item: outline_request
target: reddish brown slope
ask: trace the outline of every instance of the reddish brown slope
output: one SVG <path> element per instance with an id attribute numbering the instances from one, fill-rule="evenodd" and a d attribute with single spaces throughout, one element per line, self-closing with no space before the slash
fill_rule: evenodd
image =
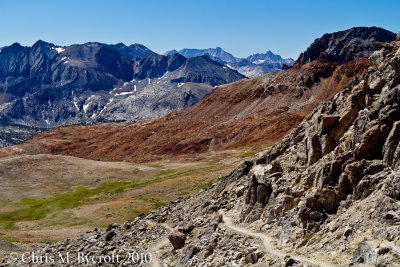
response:
<path id="1" fill-rule="evenodd" d="M 254 144 L 274 142 L 280 139 L 297 124 L 314 108 L 322 101 L 326 101 L 336 94 L 348 82 L 365 71 L 369 64 L 368 60 L 364 58 L 355 60 L 341 65 L 319 61 L 314 61 L 300 67 L 296 67 L 286 71 L 278 71 L 248 80 L 243 80 L 216 88 L 201 101 L 190 109 L 172 113 L 160 119 L 145 122 L 131 123 L 114 123 L 91 126 L 75 126 L 59 127 L 43 133 L 36 136 L 20 147 L 38 150 L 48 153 L 70 155 L 87 158 L 97 158 L 109 160 L 144 160 L 160 156 L 199 152 Z M 0 153 L 10 153 L 10 150 L 4 150 Z"/>

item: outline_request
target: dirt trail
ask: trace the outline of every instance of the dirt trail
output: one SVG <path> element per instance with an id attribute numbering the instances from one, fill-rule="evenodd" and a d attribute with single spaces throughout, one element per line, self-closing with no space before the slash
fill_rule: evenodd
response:
<path id="1" fill-rule="evenodd" d="M 288 254 L 276 248 L 273 244 L 273 239 L 265 233 L 255 232 L 247 228 L 234 224 L 232 218 L 228 216 L 223 213 L 220 214 L 223 216 L 223 224 L 229 229 L 240 234 L 254 237 L 259 238 L 262 240 L 264 248 L 264 252 L 270 255 L 275 256 L 280 258 L 284 258 L 285 256 L 289 256 L 294 259 L 300 262 L 305 263 L 310 266 L 338 266 L 329 262 L 319 261 L 314 259 L 301 256 Z"/>
<path id="2" fill-rule="evenodd" d="M 273 238 L 265 233 L 255 232 L 250 229 L 241 226 L 234 223 L 232 218 L 221 212 L 220 214 L 223 216 L 223 220 L 222 224 L 227 228 L 242 235 L 250 236 L 261 239 L 263 245 L 263 249 L 265 253 L 273 256 L 278 257 L 283 259 L 285 256 L 289 256 L 294 259 L 302 263 L 304 263 L 310 266 L 319 266 L 324 267 L 339 266 L 329 262 L 317 260 L 301 256 L 289 254 L 282 251 L 275 247 L 273 242 Z M 149 266 L 154 267 L 162 267 L 158 254 L 160 249 L 165 246 L 169 244 L 168 236 L 164 236 L 154 244 L 150 245 L 148 251 L 152 253 L 153 258 L 149 265 Z M 165 223 L 158 224 L 158 223 L 148 220 L 147 223 L 162 226 L 170 232 L 174 231 L 174 229 Z"/>
<path id="3" fill-rule="evenodd" d="M 164 236 L 154 244 L 150 245 L 148 250 L 151 254 L 152 255 L 152 259 L 150 263 L 149 264 L 150 267 L 160 267 L 162 266 L 159 259 L 158 253 L 161 248 L 169 244 L 169 240 L 168 240 L 167 236 Z M 166 231 L 172 232 L 174 229 L 169 226 L 169 225 L 165 223 L 160 223 L 162 224 L 158 224 L 168 230 Z M 157 223 L 148 220 L 147 222 L 150 224 L 157 224 Z"/>

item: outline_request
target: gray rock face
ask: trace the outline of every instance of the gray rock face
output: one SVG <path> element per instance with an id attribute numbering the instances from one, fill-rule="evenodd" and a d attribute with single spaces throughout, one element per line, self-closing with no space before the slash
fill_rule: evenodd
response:
<path id="1" fill-rule="evenodd" d="M 156 54 L 153 54 L 135 63 L 134 68 L 134 78 L 138 80 L 142 80 L 148 78 L 157 78 L 163 76 L 167 71 L 172 72 L 179 68 L 185 63 L 186 59 L 185 57 L 179 54 L 175 54 L 164 56 Z"/>
<path id="2" fill-rule="evenodd" d="M 3 48 L 0 54 L 0 90 L 3 96 L 0 103 L 0 118 L 3 122 L 42 127 L 49 127 L 64 123 L 77 122 L 79 117 L 79 97 L 86 95 L 90 92 L 99 93 L 109 89 L 120 80 L 129 80 L 133 78 L 132 61 L 115 51 L 99 44 L 75 45 L 68 47 L 59 47 L 39 40 L 31 47 L 23 47 L 18 44 Z"/>
<path id="3" fill-rule="evenodd" d="M 302 53 L 296 61 L 296 63 L 302 65 L 317 59 L 324 59 L 333 62 L 343 63 L 356 58 L 369 56 L 374 50 L 374 43 L 378 41 L 381 42 L 389 42 L 395 40 L 396 36 L 394 33 L 377 27 L 356 27 L 348 30 L 322 35 L 322 37 L 317 39 L 308 47 L 306 51 Z"/>
<path id="4" fill-rule="evenodd" d="M 169 235 L 168 234 L 168 238 L 172 245 L 173 245 L 174 249 L 179 249 L 183 247 L 185 243 L 186 237 L 186 235 L 180 232 L 176 231 L 175 232 Z"/>
<path id="5" fill-rule="evenodd" d="M 358 247 L 354 253 L 352 259 L 354 263 L 362 263 L 371 265 L 375 265 L 377 260 L 377 254 L 371 247 L 367 242 L 362 242 Z"/>
<path id="6" fill-rule="evenodd" d="M 394 124 L 384 145 L 383 150 L 383 159 L 386 164 L 391 165 L 397 167 L 398 163 L 400 159 L 400 121 L 399 121 L 395 123 Z"/>
<path id="7" fill-rule="evenodd" d="M 205 56 L 197 57 L 186 59 L 181 56 L 175 54 L 168 56 L 163 56 L 153 55 L 141 61 L 144 67 L 139 70 L 138 74 L 139 78 L 145 72 L 155 78 L 147 78 L 143 80 L 136 80 L 126 83 L 120 88 L 112 92 L 109 96 L 108 102 L 102 110 L 97 109 L 92 111 L 89 109 L 86 115 L 91 118 L 87 121 L 94 122 L 133 121 L 155 119 L 163 116 L 174 110 L 179 110 L 187 108 L 195 104 L 213 89 L 214 86 L 246 78 L 237 72 L 227 68 Z M 96 104 L 87 101 L 88 108 L 95 107 Z M 154 62 L 149 65 L 148 62 Z"/>

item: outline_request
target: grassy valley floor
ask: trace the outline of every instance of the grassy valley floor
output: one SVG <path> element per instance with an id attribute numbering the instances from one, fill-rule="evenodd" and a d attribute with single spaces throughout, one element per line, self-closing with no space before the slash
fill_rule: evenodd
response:
<path id="1" fill-rule="evenodd" d="M 55 242 L 62 239 L 73 237 L 95 227 L 103 228 L 113 223 L 122 223 L 133 219 L 142 212 L 148 212 L 174 200 L 195 194 L 202 189 L 209 187 L 225 175 L 242 160 L 250 158 L 262 149 L 247 148 L 199 154 L 143 163 L 121 162 L 107 162 L 64 156 L 43 154 L 31 155 L 23 155 L 0 158 L 0 180 L 3 189 L 0 194 L 0 255 L 16 249 L 5 244 L 12 242 L 23 248 L 39 242 Z"/>

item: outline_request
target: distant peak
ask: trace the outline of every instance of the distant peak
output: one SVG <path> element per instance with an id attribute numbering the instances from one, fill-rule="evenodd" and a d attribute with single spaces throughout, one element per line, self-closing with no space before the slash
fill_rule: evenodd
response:
<path id="1" fill-rule="evenodd" d="M 46 42 L 42 40 L 39 40 L 35 42 L 34 45 L 41 44 L 48 44 Z"/>
<path id="2" fill-rule="evenodd" d="M 2 50 L 2 51 L 6 52 L 4 51 L 16 52 L 21 50 L 25 48 L 20 44 L 17 42 L 16 42 L 11 45 L 7 47 L 3 47 Z"/>
<path id="3" fill-rule="evenodd" d="M 103 46 L 104 44 L 97 42 L 86 42 L 88 43 L 84 43 L 84 45 L 93 46 Z"/>
<path id="4" fill-rule="evenodd" d="M 178 54 L 180 53 L 176 50 L 175 49 L 168 51 L 163 54 L 165 55 L 169 56 L 168 55 Z"/>
<path id="5" fill-rule="evenodd" d="M 47 46 L 51 46 L 51 47 L 55 46 L 54 44 L 46 42 L 42 40 L 38 40 L 38 41 L 34 43 L 33 47 L 38 47 Z"/>
<path id="6" fill-rule="evenodd" d="M 210 58 L 209 54 L 205 54 L 200 56 L 194 57 L 191 59 L 197 60 L 195 59 L 201 58 L 209 60 Z"/>
<path id="7" fill-rule="evenodd" d="M 214 61 L 208 54 L 204 54 L 204 55 L 197 56 L 189 58 L 187 59 L 188 63 L 193 62 L 206 61 L 211 62 L 215 63 L 214 62 L 218 64 L 218 62 Z"/>
<path id="8" fill-rule="evenodd" d="M 22 47 L 22 45 L 17 42 L 13 43 L 10 47 L 17 48 L 18 47 Z"/>
<path id="9" fill-rule="evenodd" d="M 178 53 L 174 53 L 166 55 L 168 58 L 176 58 L 174 57 L 182 58 L 186 59 L 184 56 Z"/>

